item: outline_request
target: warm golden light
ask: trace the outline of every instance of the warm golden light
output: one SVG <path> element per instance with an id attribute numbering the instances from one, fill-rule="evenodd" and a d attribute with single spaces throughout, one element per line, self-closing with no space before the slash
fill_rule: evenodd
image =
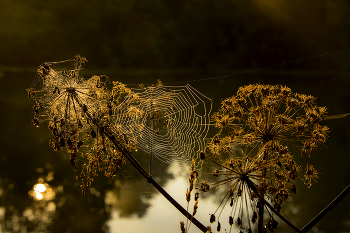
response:
<path id="1" fill-rule="evenodd" d="M 41 183 L 40 180 L 42 179 L 39 179 L 38 183 L 34 185 L 33 189 L 29 191 L 29 195 L 35 199 L 38 200 L 43 200 L 47 201 L 52 200 L 55 196 L 55 192 L 52 188 L 51 189 L 47 183 Z"/>
<path id="2" fill-rule="evenodd" d="M 34 194 L 35 194 L 35 198 L 39 200 L 42 200 L 43 198 L 43 196 L 41 192 L 35 191 Z"/>
<path id="3" fill-rule="evenodd" d="M 46 188 L 47 187 L 43 184 L 37 184 L 34 186 L 34 190 L 37 192 L 45 192 Z"/>

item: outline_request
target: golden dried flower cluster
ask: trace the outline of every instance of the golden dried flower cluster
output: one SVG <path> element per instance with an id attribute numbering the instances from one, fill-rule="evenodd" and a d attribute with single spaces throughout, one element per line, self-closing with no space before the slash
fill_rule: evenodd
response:
<path id="1" fill-rule="evenodd" d="M 114 138 L 126 148 L 132 150 L 135 146 L 131 138 L 116 129 L 112 127 L 114 115 L 118 113 L 118 109 L 123 105 L 128 105 L 132 106 L 133 101 L 138 98 L 136 94 L 131 94 L 131 90 L 119 82 L 114 82 L 111 90 L 107 89 L 110 82 L 107 76 L 93 76 L 89 79 L 85 80 L 80 73 L 83 65 L 87 60 L 83 57 L 77 55 L 74 59 L 61 62 L 44 63 L 40 65 L 37 71 L 39 80 L 42 85 L 36 89 L 32 88 L 28 89 L 28 96 L 34 100 L 34 119 L 32 122 L 37 128 L 43 121 L 49 121 L 48 126 L 52 134 L 50 145 L 56 151 L 66 148 L 70 156 L 69 161 L 76 170 L 77 163 L 81 164 L 82 169 L 80 177 L 83 181 L 81 187 L 84 194 L 84 186 L 90 187 L 93 176 L 97 176 L 97 171 L 104 170 L 106 176 L 111 177 L 116 174 L 120 165 L 125 163 L 125 159 L 112 142 L 107 138 L 107 133 L 114 132 Z M 63 66 L 68 63 L 73 65 L 67 69 L 59 67 L 63 62 Z M 122 98 L 128 94 L 128 98 L 125 102 Z"/>
<path id="2" fill-rule="evenodd" d="M 189 204 L 191 200 L 191 195 L 193 191 L 198 177 L 198 173 L 195 168 L 195 161 L 196 160 L 192 159 L 190 171 L 189 182 L 189 189 L 187 189 L 186 193 L 187 209 L 186 209 L 188 213 L 189 205 Z M 190 223 L 186 222 L 186 227 L 183 221 L 180 221 L 180 227 L 181 233 L 188 233 L 194 216 L 196 215 L 198 208 L 199 199 L 199 195 L 198 192 L 196 192 L 194 198 L 195 204 L 194 202 L 193 210 Z"/>
<path id="3" fill-rule="evenodd" d="M 237 95 L 226 99 L 222 102 L 222 106 L 220 110 L 212 116 L 215 124 L 220 130 L 226 129 L 229 135 L 223 138 L 217 144 L 217 136 L 209 145 L 209 149 L 214 155 L 219 153 L 223 150 L 229 150 L 230 144 L 247 145 L 255 147 L 272 145 L 278 147 L 287 145 L 300 146 L 302 155 L 309 155 L 313 149 L 325 142 L 328 132 L 328 127 L 319 124 L 325 117 L 327 111 L 326 107 L 319 107 L 314 103 L 315 97 L 291 92 L 290 88 L 279 85 L 274 86 L 270 85 L 254 84 L 238 88 Z"/>
<path id="4" fill-rule="evenodd" d="M 297 192 L 296 186 L 291 182 L 304 173 L 303 182 L 309 187 L 316 178 L 318 173 L 312 165 L 308 165 L 303 173 L 301 167 L 294 160 L 287 146 L 300 148 L 302 156 L 309 155 L 315 148 L 324 143 L 328 135 L 328 127 L 320 124 L 324 118 L 327 111 L 326 107 L 320 107 L 315 104 L 315 97 L 291 92 L 290 88 L 280 85 L 274 85 L 254 84 L 240 87 L 236 95 L 222 101 L 222 107 L 218 112 L 214 113 L 212 119 L 219 131 L 208 143 L 206 151 L 201 153 L 200 158 L 207 159 L 217 167 L 214 171 L 202 174 L 217 178 L 211 182 L 207 179 L 203 180 L 199 189 L 200 194 L 223 186 L 227 187 L 224 198 L 218 208 L 210 217 L 211 224 L 217 219 L 218 223 L 217 230 L 221 230 L 220 216 L 225 206 L 229 203 L 232 210 L 228 223 L 233 227 L 235 220 L 240 232 L 251 232 L 252 226 L 256 221 L 261 221 L 262 231 L 268 229 L 273 232 L 278 224 L 274 219 L 272 211 L 268 211 L 271 220 L 263 226 L 261 217 L 264 210 L 265 198 L 273 205 L 272 210 L 279 214 L 282 203 L 288 198 L 289 194 Z M 243 226 L 242 219 L 246 219 L 247 226 Z M 214 217 L 218 212 L 218 218 Z"/>

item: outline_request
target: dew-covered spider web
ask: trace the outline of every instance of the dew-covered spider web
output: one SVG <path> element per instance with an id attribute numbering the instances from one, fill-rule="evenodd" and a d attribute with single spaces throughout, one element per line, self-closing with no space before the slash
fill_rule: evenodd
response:
<path id="1" fill-rule="evenodd" d="M 129 98 L 136 99 L 131 105 L 121 103 L 115 115 L 115 128 L 120 132 L 125 133 L 128 137 L 134 140 L 138 148 L 156 157 L 163 162 L 184 168 L 189 166 L 192 158 L 196 158 L 201 150 L 202 152 L 205 147 L 205 141 L 209 128 L 210 118 L 212 107 L 212 103 L 211 99 L 205 96 L 189 85 L 183 86 L 167 86 L 157 85 L 140 88 L 131 88 L 132 92 L 123 101 L 127 103 Z M 135 93 L 139 97 L 135 98 Z"/>

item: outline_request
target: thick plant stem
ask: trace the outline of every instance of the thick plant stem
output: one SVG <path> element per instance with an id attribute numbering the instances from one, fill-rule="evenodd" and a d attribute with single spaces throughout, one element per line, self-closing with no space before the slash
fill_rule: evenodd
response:
<path id="1" fill-rule="evenodd" d="M 258 215 L 259 216 L 258 219 L 258 233 L 262 233 L 262 230 L 264 226 L 263 224 L 264 212 L 264 200 L 263 198 L 259 198 L 260 203 Z"/>
<path id="2" fill-rule="evenodd" d="M 140 174 L 148 180 L 148 182 L 152 184 L 169 202 L 176 208 L 187 218 L 203 232 L 207 232 L 207 227 L 206 227 L 195 218 L 185 209 L 176 201 L 154 180 L 138 162 L 131 154 L 130 152 L 121 145 L 120 145 L 116 139 L 113 135 L 115 135 L 110 130 L 106 130 L 104 133 L 109 139 L 125 157 Z"/>
<path id="3" fill-rule="evenodd" d="M 138 162 L 125 147 L 118 142 L 115 136 L 116 133 L 108 126 L 103 128 L 105 129 L 101 132 L 101 133 L 105 135 L 116 147 L 138 172 L 145 178 L 176 208 L 187 218 L 203 232 L 207 232 L 208 229 L 201 223 L 195 218 L 185 209 L 166 192 L 151 176 L 152 175 L 147 173 L 147 172 Z M 94 119 L 86 110 L 85 114 L 93 124 L 99 128 L 103 127 L 102 126 L 98 119 Z"/>
<path id="4" fill-rule="evenodd" d="M 316 216 L 306 225 L 302 228 L 302 232 L 306 232 L 309 230 L 317 223 L 328 213 L 347 195 L 350 191 L 350 185 L 348 185 L 330 204 L 326 207 Z"/>
<path id="5" fill-rule="evenodd" d="M 253 182 L 247 178 L 246 177 L 245 181 L 250 189 L 260 198 L 258 199 L 264 203 L 261 204 L 265 205 L 272 211 L 283 221 L 287 224 L 297 232 L 299 233 L 303 233 L 302 231 L 293 224 L 290 222 L 284 217 L 276 210 L 272 207 L 270 203 L 268 203 L 260 193 Z"/>

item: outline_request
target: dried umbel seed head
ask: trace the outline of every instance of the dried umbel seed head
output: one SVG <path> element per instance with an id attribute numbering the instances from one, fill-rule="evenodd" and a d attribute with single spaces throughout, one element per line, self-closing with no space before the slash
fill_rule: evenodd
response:
<path id="1" fill-rule="evenodd" d="M 185 225 L 183 221 L 180 221 L 180 227 L 181 233 L 186 233 Z"/>
<path id="2" fill-rule="evenodd" d="M 80 71 L 86 59 L 77 55 L 74 59 L 68 60 L 64 62 L 59 62 L 45 63 L 38 67 L 38 72 L 39 82 L 36 82 L 37 86 L 28 89 L 28 95 L 33 98 L 36 103 L 33 108 L 39 122 L 47 121 L 52 122 L 63 130 L 63 133 L 71 133 L 70 129 L 78 128 L 83 132 L 88 124 L 88 115 L 92 115 L 97 113 L 103 111 L 108 102 L 107 96 L 110 96 L 107 90 L 101 90 L 96 86 L 96 82 L 101 83 L 101 76 L 94 76 L 86 81 L 80 74 Z M 89 95 L 91 92 L 98 93 L 98 97 Z M 67 68 L 62 68 L 65 64 L 74 64 Z M 58 126 L 57 124 L 57 120 L 61 122 Z"/>
<path id="3" fill-rule="evenodd" d="M 302 147 L 302 154 L 310 154 L 312 149 L 325 142 L 328 135 L 328 127 L 319 125 L 326 116 L 327 111 L 326 107 L 320 107 L 315 104 L 314 97 L 291 92 L 290 89 L 281 85 L 276 86 L 259 84 L 254 84 L 240 87 L 236 95 L 226 99 L 222 103 L 222 108 L 212 116 L 215 126 L 222 131 L 227 130 L 226 134 L 231 137 L 231 142 L 240 145 L 250 145 L 254 147 L 265 146 L 269 144 L 276 144 L 277 147 L 286 143 L 297 146 L 298 148 Z M 225 146 L 219 134 L 214 136 L 208 145 L 209 151 L 213 154 L 217 155 L 222 152 L 221 148 Z"/>
<path id="4" fill-rule="evenodd" d="M 312 166 L 314 165 L 307 165 L 306 170 L 304 174 L 304 182 L 307 186 L 308 187 L 310 188 L 312 184 L 312 180 L 316 181 L 316 180 L 318 177 L 318 171 Z"/>
<path id="5" fill-rule="evenodd" d="M 257 212 L 253 212 L 253 214 L 251 220 L 252 223 L 255 223 L 258 217 Z"/>
<path id="6" fill-rule="evenodd" d="M 197 191 L 195 194 L 195 200 L 196 202 L 199 198 L 199 193 Z"/>
<path id="7" fill-rule="evenodd" d="M 189 202 L 190 202 L 191 197 L 191 193 L 187 188 L 186 195 L 186 201 Z"/>
<path id="8" fill-rule="evenodd" d="M 297 189 L 295 185 L 292 184 L 290 187 L 290 191 L 294 194 L 298 193 L 297 192 Z"/>
<path id="9" fill-rule="evenodd" d="M 207 182 L 209 181 L 207 180 L 203 180 L 205 181 L 200 182 L 200 191 L 202 192 L 206 192 L 210 190 L 210 186 Z"/>
<path id="10" fill-rule="evenodd" d="M 219 233 L 221 229 L 221 225 L 220 222 L 218 222 L 217 229 L 217 230 Z"/>
<path id="11" fill-rule="evenodd" d="M 277 229 L 278 223 L 277 221 L 272 218 L 274 217 L 270 217 L 270 221 L 268 222 L 267 227 L 271 232 L 273 232 Z"/>
<path id="12" fill-rule="evenodd" d="M 210 223 L 211 223 L 215 222 L 215 216 L 216 215 L 212 214 L 210 216 Z"/>
<path id="13" fill-rule="evenodd" d="M 65 148 L 69 155 L 69 161 L 76 171 L 78 164 L 87 164 L 81 170 L 82 183 L 81 188 L 84 193 L 84 187 L 90 187 L 92 179 L 90 176 L 94 176 L 104 168 L 106 176 L 110 177 L 114 176 L 120 165 L 125 162 L 124 158 L 114 149 L 114 142 L 119 141 L 126 149 L 131 150 L 135 147 L 130 137 L 120 139 L 121 134 L 115 131 L 118 136 L 111 138 L 111 131 L 107 126 L 112 124 L 113 120 L 110 113 L 115 111 L 123 95 L 132 93 L 126 86 L 118 82 L 110 91 L 107 85 L 109 81 L 108 77 L 95 75 L 88 79 L 86 79 L 82 76 L 80 71 L 87 60 L 78 55 L 72 59 L 61 62 L 42 63 L 37 70 L 38 76 L 34 86 L 26 90 L 29 98 L 33 98 L 34 102 L 33 110 L 35 119 L 31 122 L 37 127 L 42 123 L 48 121 L 48 127 L 52 134 L 49 145 L 56 151 L 60 151 Z M 131 104 L 132 100 L 124 102 L 124 104 Z M 128 116 L 128 112 L 125 112 L 123 116 Z"/>
<path id="14" fill-rule="evenodd" d="M 233 217 L 231 216 L 229 216 L 229 223 L 232 227 L 233 223 Z"/>
<path id="15" fill-rule="evenodd" d="M 275 207 L 279 212 L 281 203 L 287 200 L 289 196 L 289 192 L 295 192 L 296 188 L 290 181 L 288 174 L 293 167 L 295 168 L 295 163 L 290 156 L 286 153 L 275 158 L 269 155 L 269 153 L 276 153 L 281 150 L 285 150 L 285 147 L 276 147 L 271 144 L 269 149 L 263 153 L 261 151 L 254 157 L 253 155 L 245 156 L 242 150 L 244 157 L 239 157 L 233 155 L 225 160 L 221 157 L 213 158 L 208 155 L 207 160 L 215 162 L 215 166 L 219 165 L 221 169 L 217 169 L 209 173 L 207 172 L 202 174 L 215 176 L 222 179 L 216 179 L 210 184 L 207 179 L 201 183 L 200 193 L 206 192 L 217 188 L 228 187 L 227 191 L 217 210 L 221 212 L 220 208 L 233 208 L 231 213 L 232 221 L 236 221 L 237 225 L 246 229 L 243 219 L 250 219 L 253 223 L 257 221 L 257 211 L 251 212 L 248 208 L 242 207 L 240 211 L 235 211 L 241 203 L 248 203 L 248 206 L 253 206 L 254 210 L 260 209 L 264 209 L 264 204 L 257 199 L 262 193 L 270 198 L 271 202 L 275 203 Z M 255 185 L 253 181 L 257 181 L 261 184 L 259 186 Z M 289 170 L 285 169 L 287 166 Z M 264 153 L 267 153 L 266 157 Z M 218 170 L 220 175 L 218 176 Z"/>
<path id="16" fill-rule="evenodd" d="M 219 132 L 208 141 L 205 152 L 206 161 L 215 163 L 211 171 L 202 174 L 211 175 L 210 179 L 215 177 L 213 182 L 201 182 L 200 193 L 227 186 L 226 196 L 219 205 L 218 209 L 230 206 L 233 210 L 241 202 L 250 202 L 255 209 L 264 210 L 264 204 L 256 201 L 258 195 L 268 196 L 278 212 L 282 203 L 286 201 L 291 193 L 295 194 L 298 188 L 290 182 L 301 175 L 301 168 L 294 160 L 292 153 L 286 146 L 301 149 L 301 155 L 308 155 L 327 140 L 329 131 L 328 127 L 320 124 L 326 117 L 327 109 L 316 105 L 314 97 L 293 92 L 287 87 L 280 85 L 274 85 L 253 84 L 239 88 L 237 94 L 222 101 L 221 109 L 213 115 L 212 119 Z M 248 215 L 254 223 L 257 219 L 256 211 L 243 210 L 239 214 L 232 211 L 230 222 L 236 220 L 238 226 L 243 225 L 241 220 L 246 218 L 242 215 Z M 307 166 L 303 179 L 310 188 L 311 182 L 317 178 L 317 171 L 311 166 Z M 266 225 L 265 230 L 268 228 L 272 231 L 276 230 L 277 224 L 273 219 Z M 250 194 L 255 192 L 255 198 Z M 254 188 L 255 184 L 260 184 Z"/>
<path id="17" fill-rule="evenodd" d="M 192 216 L 195 216 L 196 212 L 197 214 L 198 204 L 198 200 L 196 200 L 194 205 L 193 210 Z"/>
<path id="18" fill-rule="evenodd" d="M 237 217 L 237 224 L 240 228 L 242 225 L 242 221 L 240 217 Z"/>

